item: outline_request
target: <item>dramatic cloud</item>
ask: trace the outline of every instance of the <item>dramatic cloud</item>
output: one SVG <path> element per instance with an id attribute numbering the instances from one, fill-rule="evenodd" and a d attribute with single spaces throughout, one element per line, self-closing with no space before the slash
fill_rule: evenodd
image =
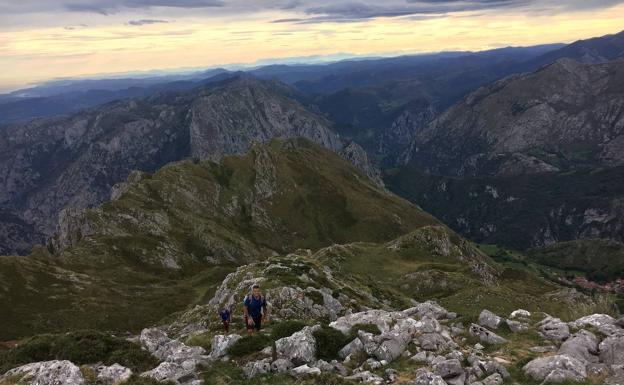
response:
<path id="1" fill-rule="evenodd" d="M 155 19 L 141 19 L 139 20 L 132 20 L 128 21 L 128 25 L 138 26 L 156 24 L 165 23 L 169 23 L 169 22 L 165 20 Z"/>

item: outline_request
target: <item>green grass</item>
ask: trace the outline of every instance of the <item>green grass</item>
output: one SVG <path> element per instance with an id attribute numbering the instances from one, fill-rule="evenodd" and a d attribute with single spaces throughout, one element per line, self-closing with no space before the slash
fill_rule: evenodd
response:
<path id="1" fill-rule="evenodd" d="M 124 332 L 135 332 L 171 314 L 207 301 L 225 276 L 239 265 L 263 259 L 274 252 L 285 253 L 301 248 L 318 249 L 332 244 L 359 241 L 383 242 L 422 226 L 440 223 L 436 219 L 407 202 L 378 188 L 334 153 L 304 140 L 294 139 L 287 142 L 275 141 L 267 145 L 255 146 L 247 155 L 227 157 L 220 163 L 183 161 L 166 166 L 154 174 L 137 182 L 120 198 L 86 214 L 95 232 L 68 249 L 50 256 L 42 247 L 26 258 L 0 257 L 0 341 L 46 332 L 60 332 L 86 328 Z M 275 190 L 269 199 L 253 193 L 259 180 Z M 164 268 L 163 261 L 180 268 Z M 322 304 L 322 299 L 312 294 L 314 300 Z"/>
<path id="2" fill-rule="evenodd" d="M 355 335 L 345 335 L 341 332 L 324 324 L 321 328 L 313 333 L 316 342 L 317 358 L 326 360 L 327 362 L 338 358 L 338 352 L 347 344 L 352 341 Z"/>
<path id="3" fill-rule="evenodd" d="M 185 344 L 189 346 L 198 346 L 204 348 L 207 352 L 211 351 L 213 334 L 209 332 L 203 332 L 205 333 L 193 334 L 186 339 Z"/>
<path id="4" fill-rule="evenodd" d="M 238 340 L 229 348 L 228 353 L 229 354 L 235 357 L 242 357 L 254 353 L 258 352 L 268 346 L 272 343 L 272 339 L 265 334 L 254 333 L 256 334 L 245 336 Z"/>
<path id="5" fill-rule="evenodd" d="M 355 335 L 357 335 L 358 331 L 362 331 L 370 333 L 377 335 L 381 334 L 381 332 L 378 326 L 374 324 L 356 324 L 351 327 L 350 334 Z"/>
<path id="6" fill-rule="evenodd" d="M 271 327 L 271 338 L 275 341 L 282 338 L 291 336 L 293 334 L 303 329 L 307 325 L 303 322 L 298 320 L 288 320 L 273 324 Z"/>
<path id="7" fill-rule="evenodd" d="M 27 339 L 14 348 L 0 353 L 0 374 L 12 368 L 33 362 L 52 360 L 68 360 L 78 365 L 87 364 L 93 364 L 101 362 L 107 365 L 118 363 L 131 369 L 136 372 L 140 372 L 151 369 L 157 364 L 157 360 L 139 346 L 124 339 L 93 331 L 83 331 L 64 334 L 47 334 L 35 336 Z"/>

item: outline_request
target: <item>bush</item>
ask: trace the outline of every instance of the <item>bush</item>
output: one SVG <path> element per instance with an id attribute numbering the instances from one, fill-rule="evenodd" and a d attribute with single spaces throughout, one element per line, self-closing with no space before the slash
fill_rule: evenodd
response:
<path id="1" fill-rule="evenodd" d="M 307 292 L 306 293 L 305 295 L 312 300 L 315 304 L 324 305 L 324 299 L 323 295 L 319 292 L 312 290 Z"/>
<path id="2" fill-rule="evenodd" d="M 12 368 L 33 362 L 52 360 L 68 360 L 78 365 L 93 364 L 101 362 L 107 365 L 118 363 L 129 368 L 135 372 L 141 372 L 152 368 L 157 364 L 157 360 L 139 346 L 126 340 L 95 331 L 82 331 L 64 334 L 47 334 L 31 337 L 16 347 L 0 354 L 0 372 L 4 372 Z"/>
<path id="3" fill-rule="evenodd" d="M 316 341 L 317 356 L 319 359 L 323 359 L 329 361 L 337 358 L 339 351 L 352 340 L 351 336 L 347 336 L 338 330 L 325 325 L 324 324 L 321 328 L 313 333 Z"/>
<path id="4" fill-rule="evenodd" d="M 270 338 L 266 335 L 262 334 L 252 334 L 254 335 L 244 337 L 235 342 L 228 350 L 228 354 L 237 357 L 241 357 L 261 350 L 267 346 L 272 342 Z"/>
<path id="5" fill-rule="evenodd" d="M 375 335 L 379 335 L 382 333 L 381 332 L 378 326 L 374 324 L 356 324 L 351 327 L 350 331 L 350 335 L 357 336 L 359 330 L 361 330 L 365 332 L 371 333 Z"/>
<path id="6" fill-rule="evenodd" d="M 272 328 L 271 337 L 274 341 L 286 337 L 288 337 L 297 332 L 303 329 L 307 325 L 303 322 L 298 320 L 288 320 L 286 321 L 280 322 L 273 325 Z"/>
<path id="7" fill-rule="evenodd" d="M 209 333 L 203 333 L 201 334 L 196 334 L 191 336 L 185 341 L 186 345 L 191 346 L 198 346 L 204 348 L 208 353 L 211 349 L 212 341 L 212 335 Z"/>

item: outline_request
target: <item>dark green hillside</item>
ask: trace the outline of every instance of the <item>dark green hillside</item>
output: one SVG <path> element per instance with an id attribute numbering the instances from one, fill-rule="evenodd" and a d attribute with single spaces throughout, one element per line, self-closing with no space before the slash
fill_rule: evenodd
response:
<path id="1" fill-rule="evenodd" d="M 316 249 L 336 243 L 359 241 L 382 242 L 426 225 L 439 224 L 437 220 L 406 201 L 380 189 L 338 156 L 308 141 L 297 139 L 256 146 L 245 156 L 225 158 L 222 163 L 185 161 L 167 166 L 153 175 L 132 174 L 125 195 L 101 207 L 68 217 L 62 232 L 56 236 L 52 256 L 46 249 L 38 249 L 26 258 L 0 257 L 0 340 L 40 332 L 92 328 L 103 330 L 136 330 L 188 305 L 206 300 L 225 275 L 238 265 L 270 255 L 305 248 Z"/>

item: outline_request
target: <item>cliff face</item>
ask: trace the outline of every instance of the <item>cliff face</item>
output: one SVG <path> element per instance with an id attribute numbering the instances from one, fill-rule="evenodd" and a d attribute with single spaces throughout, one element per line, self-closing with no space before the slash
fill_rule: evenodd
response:
<path id="1" fill-rule="evenodd" d="M 407 153 L 408 165 L 386 177 L 386 182 L 390 189 L 408 198 L 447 223 L 454 229 L 476 241 L 501 244 L 522 249 L 578 239 L 608 238 L 621 241 L 623 225 L 621 220 L 624 189 L 621 182 L 624 159 L 624 61 L 586 66 L 566 58 L 531 74 L 514 76 L 480 89 L 452 107 L 431 123 L 420 128 Z"/>
<path id="2" fill-rule="evenodd" d="M 621 61 L 596 65 L 583 65 L 568 59 L 563 59 L 532 74 L 511 77 L 478 90 L 447 111 L 415 137 L 409 161 L 431 173 L 457 176 L 476 175 L 507 175 L 575 169 L 584 167 L 613 166 L 624 164 L 624 154 L 621 150 L 624 139 L 624 67 Z"/>
<path id="3" fill-rule="evenodd" d="M 65 118 L 37 120 L 27 124 L 3 127 L 0 142 L 0 201 L 14 220 L 2 226 L 12 232 L 0 246 L 0 254 L 26 252 L 33 243 L 42 243 L 45 237 L 55 230 L 59 211 L 67 207 L 86 208 L 107 200 L 112 186 L 125 179 L 134 170 L 153 171 L 168 163 L 190 157 L 217 160 L 225 155 L 243 153 L 253 142 L 265 142 L 275 137 L 305 137 L 333 150 L 342 148 L 338 135 L 332 132 L 328 121 L 308 111 L 299 103 L 280 94 L 273 83 L 242 77 L 180 94 L 162 94 L 144 99 L 117 102 Z"/>

